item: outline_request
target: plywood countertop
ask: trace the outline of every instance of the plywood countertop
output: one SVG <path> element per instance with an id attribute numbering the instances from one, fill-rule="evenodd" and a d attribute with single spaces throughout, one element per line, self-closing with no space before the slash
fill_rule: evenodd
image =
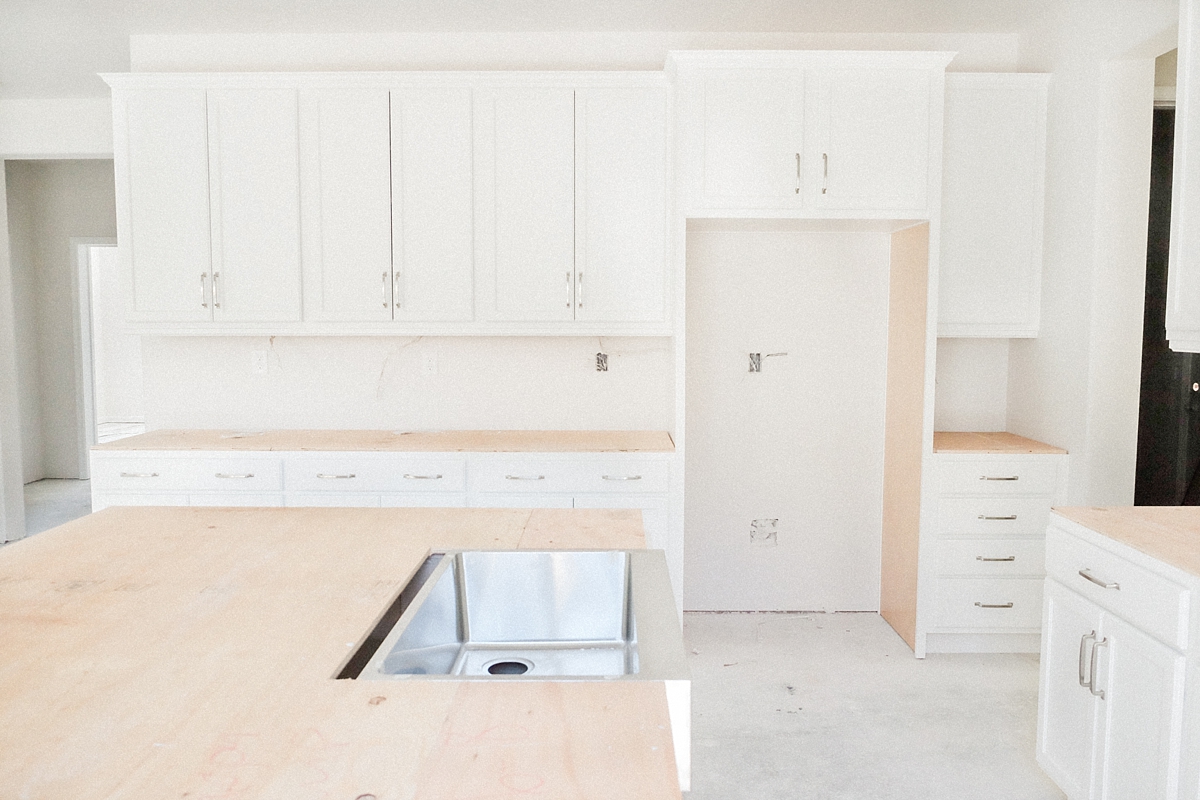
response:
<path id="1" fill-rule="evenodd" d="M 1007 432 L 934 432 L 933 449 L 935 453 L 995 454 L 1066 454 L 1067 450 Z"/>
<path id="2" fill-rule="evenodd" d="M 1125 507 L 1066 507 L 1053 509 L 1055 513 L 1156 559 L 1200 578 L 1200 507 L 1176 506 Z"/>
<path id="3" fill-rule="evenodd" d="M 657 682 L 338 681 L 331 677 L 432 548 L 636 548 L 644 545 L 637 511 L 426 509 L 212 509 L 194 508 L 111 508 L 0 549 L 0 798 L 228 798 L 430 800 L 457 798 L 680 798 L 664 686 Z"/>
<path id="4" fill-rule="evenodd" d="M 98 445 L 92 449 L 102 450 L 291 451 L 468 452 L 674 452 L 674 444 L 669 434 L 661 431 L 521 431 L 517 430 L 461 431 L 307 430 L 235 431 L 231 430 L 159 430 Z"/>

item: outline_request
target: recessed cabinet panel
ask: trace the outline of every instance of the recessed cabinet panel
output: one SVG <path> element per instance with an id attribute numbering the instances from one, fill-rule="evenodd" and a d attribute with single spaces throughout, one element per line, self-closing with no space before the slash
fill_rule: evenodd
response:
<path id="1" fill-rule="evenodd" d="M 386 89 L 344 89 L 305 90 L 301 95 L 302 177 L 305 319 L 333 321 L 391 320 L 392 287 L 389 95 Z"/>
<path id="2" fill-rule="evenodd" d="M 212 270 L 209 222 L 209 177 L 205 90 L 175 88 L 171 89 L 136 89 L 115 93 L 117 191 L 120 238 L 127 279 L 126 318 L 132 322 L 211 320 L 212 312 L 207 295 L 207 280 Z"/>
<path id="3" fill-rule="evenodd" d="M 492 200 L 494 271 L 492 303 L 494 319 L 518 321 L 572 320 L 574 304 L 574 92 L 570 89 L 500 89 L 490 98 L 491 130 L 486 132 L 493 163 L 494 196 Z"/>
<path id="4" fill-rule="evenodd" d="M 395 319 L 421 321 L 465 321 L 473 319 L 473 276 L 474 254 L 472 122 L 472 91 L 466 88 L 393 90 L 391 100 L 392 257 L 394 276 L 392 299 Z"/>
<path id="5" fill-rule="evenodd" d="M 208 91 L 209 162 L 211 189 L 213 260 L 212 300 L 215 320 L 230 322 L 300 321 L 300 254 L 298 92 L 293 89 L 225 89 Z"/>
<path id="6" fill-rule="evenodd" d="M 665 319 L 666 201 L 666 90 L 656 88 L 624 89 L 589 89 L 576 92 L 575 319 L 622 322 L 653 322 Z"/>
<path id="7" fill-rule="evenodd" d="M 693 190 L 700 206 L 718 208 L 798 207 L 804 203 L 801 178 L 804 132 L 804 70 L 762 68 L 758 69 L 717 69 L 705 71 L 700 77 L 698 119 L 690 120 L 700 138 L 699 153 L 690 156 L 699 159 L 698 185 Z"/>
<path id="8" fill-rule="evenodd" d="M 927 204 L 930 136 L 930 71 L 911 69 L 829 69 L 810 73 L 813 127 L 817 136 L 810 137 L 809 172 L 812 177 L 814 204 L 817 208 L 847 210 L 923 210 Z"/>

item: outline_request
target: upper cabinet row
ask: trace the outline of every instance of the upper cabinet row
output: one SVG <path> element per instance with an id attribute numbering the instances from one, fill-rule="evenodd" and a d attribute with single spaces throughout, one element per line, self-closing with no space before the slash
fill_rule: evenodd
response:
<path id="1" fill-rule="evenodd" d="M 438 83 L 400 86 L 270 81 L 228 75 L 213 85 L 211 76 L 136 76 L 114 81 L 118 194 L 129 321 L 169 331 L 255 329 L 344 332 L 353 323 L 365 332 L 405 329 L 438 332 L 667 332 L 667 96 L 662 76 L 614 76 L 580 87 L 551 82 L 509 86 Z"/>

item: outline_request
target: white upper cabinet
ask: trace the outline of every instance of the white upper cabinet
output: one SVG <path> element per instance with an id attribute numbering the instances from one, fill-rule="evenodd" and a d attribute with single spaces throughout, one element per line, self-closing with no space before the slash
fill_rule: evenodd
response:
<path id="1" fill-rule="evenodd" d="M 114 150 L 120 251 L 126 283 L 126 319 L 139 322 L 204 321 L 213 317 L 207 293 L 211 271 L 208 152 L 205 91 L 201 88 L 138 88 L 114 92 Z"/>
<path id="2" fill-rule="evenodd" d="M 580 89 L 575 95 L 575 319 L 612 322 L 662 322 L 665 318 L 667 224 L 666 143 L 666 92 L 661 87 Z"/>
<path id="3" fill-rule="evenodd" d="M 301 92 L 301 195 L 303 218 L 305 318 L 310 320 L 362 322 L 392 320 L 391 185 L 390 178 L 389 93 L 386 88 L 307 89 Z"/>
<path id="4" fill-rule="evenodd" d="M 949 53 L 711 52 L 672 54 L 680 92 L 681 166 L 685 213 L 694 216 L 867 217 L 927 217 L 930 198 L 935 196 L 939 160 L 944 71 Z"/>
<path id="5" fill-rule="evenodd" d="M 300 248 L 298 94 L 295 89 L 254 88 L 209 90 L 208 97 L 209 164 L 212 241 L 212 278 L 208 288 L 214 319 L 226 322 L 284 322 L 300 320 Z"/>
<path id="6" fill-rule="evenodd" d="M 428 88 L 411 87 L 391 91 L 391 238 L 392 266 L 391 301 L 395 320 L 453 322 L 473 319 L 474 221 L 473 121 L 472 90 L 464 87 Z"/>
<path id="7" fill-rule="evenodd" d="M 938 335 L 944 337 L 1036 337 L 1040 321 L 1047 92 L 1048 74 L 981 74 L 957 73 L 946 76 Z"/>

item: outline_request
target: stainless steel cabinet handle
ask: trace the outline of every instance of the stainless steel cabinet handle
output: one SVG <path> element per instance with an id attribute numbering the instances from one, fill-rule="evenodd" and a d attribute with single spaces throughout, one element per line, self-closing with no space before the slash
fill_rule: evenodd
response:
<path id="1" fill-rule="evenodd" d="M 1015 481 L 1019 480 L 1019 476 L 980 476 L 979 480 L 984 481 Z"/>
<path id="2" fill-rule="evenodd" d="M 795 193 L 800 195 L 801 189 L 801 153 L 795 153 L 796 167 L 796 184 Z"/>
<path id="3" fill-rule="evenodd" d="M 566 307 L 570 308 L 573 303 L 573 284 L 571 272 L 566 273 L 566 286 L 567 290 L 566 301 Z"/>
<path id="4" fill-rule="evenodd" d="M 1108 645 L 1108 639 L 1104 638 L 1096 642 L 1092 649 L 1090 663 L 1090 673 L 1088 683 L 1088 688 L 1092 695 L 1097 697 L 1102 700 L 1106 698 L 1104 689 L 1097 689 L 1095 685 L 1096 681 L 1098 654 L 1099 648 L 1103 647 Z"/>
<path id="5" fill-rule="evenodd" d="M 823 165 L 823 184 L 821 193 L 826 195 L 828 187 L 828 174 L 829 158 L 827 153 L 822 153 Z"/>
<path id="6" fill-rule="evenodd" d="M 247 479 L 255 477 L 253 473 L 232 474 L 228 473 L 218 473 L 220 472 L 214 474 L 216 478 L 227 479 Z"/>
<path id="7" fill-rule="evenodd" d="M 988 604 L 977 601 L 974 605 L 981 608 L 988 609 L 1009 609 L 1014 607 L 1014 603 L 1010 602 L 1002 604 Z"/>
<path id="8" fill-rule="evenodd" d="M 400 310 L 403 306 L 403 284 L 401 272 L 395 271 L 392 277 L 392 292 L 395 308 Z"/>
<path id="9" fill-rule="evenodd" d="M 1089 568 L 1085 568 L 1078 571 L 1079 575 L 1089 581 L 1105 589 L 1111 589 L 1120 590 L 1120 585 L 1115 582 L 1109 582 L 1102 579 L 1098 578 L 1092 574 Z"/>
<path id="10" fill-rule="evenodd" d="M 386 309 L 390 304 L 388 293 L 389 276 L 387 272 L 383 272 L 382 275 L 382 304 Z"/>
<path id="11" fill-rule="evenodd" d="M 977 516 L 979 520 L 996 521 L 1014 521 L 1017 519 L 1017 515 L 1005 515 L 999 516 L 981 515 L 983 514 Z"/>
<path id="12" fill-rule="evenodd" d="M 214 272 L 212 276 L 212 300 L 214 308 L 221 308 L 220 298 L 218 286 L 219 272 Z"/>
<path id="13" fill-rule="evenodd" d="M 1081 636 L 1079 651 L 1078 674 L 1079 685 L 1084 688 L 1090 688 L 1090 682 L 1085 673 L 1085 668 L 1088 662 L 1087 647 L 1088 640 L 1095 641 L 1095 630 L 1086 635 Z"/>
<path id="14" fill-rule="evenodd" d="M 583 308 L 583 272 L 578 272 L 576 278 L 576 299 L 578 308 Z"/>
<path id="15" fill-rule="evenodd" d="M 1013 562 L 1017 559 L 1015 556 L 1001 557 L 992 557 L 976 556 L 976 560 L 982 562 Z"/>
<path id="16" fill-rule="evenodd" d="M 121 472 L 119 477 L 126 478 L 155 478 L 159 477 L 159 473 L 141 473 Z"/>
<path id="17" fill-rule="evenodd" d="M 200 286 L 201 304 L 203 308 L 208 308 L 207 291 L 207 271 L 200 274 Z"/>
<path id="18" fill-rule="evenodd" d="M 319 473 L 315 476 L 320 479 L 353 479 L 357 475 L 352 473 L 348 474 L 331 474 Z"/>
<path id="19" fill-rule="evenodd" d="M 545 479 L 544 475 L 529 476 L 509 475 L 505 475 L 506 480 L 523 481 L 540 481 Z"/>
<path id="20" fill-rule="evenodd" d="M 443 478 L 442 474 L 429 475 L 409 474 L 404 474 L 403 477 L 410 480 L 439 480 Z"/>
<path id="21" fill-rule="evenodd" d="M 603 475 L 602 479 L 606 481 L 635 481 L 643 479 L 641 475 L 623 476 L 617 476 Z"/>

